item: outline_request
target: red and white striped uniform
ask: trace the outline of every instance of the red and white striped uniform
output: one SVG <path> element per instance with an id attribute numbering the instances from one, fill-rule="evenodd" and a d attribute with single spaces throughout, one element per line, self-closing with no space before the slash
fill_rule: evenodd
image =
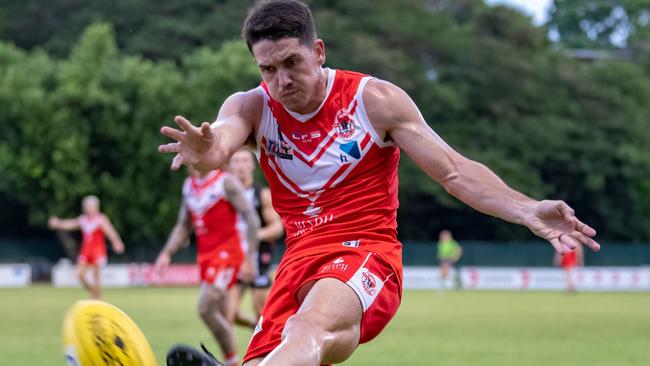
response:
<path id="1" fill-rule="evenodd" d="M 83 264 L 98 265 L 104 265 L 106 262 L 106 247 L 105 236 L 101 226 L 102 220 L 102 215 L 100 214 L 91 216 L 87 215 L 82 215 L 79 217 L 79 221 L 82 233 L 82 243 L 80 252 L 78 258 L 78 262 Z"/>
<path id="2" fill-rule="evenodd" d="M 213 171 L 203 178 L 191 176 L 185 180 L 183 188 L 183 195 L 194 229 L 197 239 L 197 262 L 200 268 L 202 280 L 223 288 L 230 287 L 235 282 L 238 269 L 242 262 L 244 257 L 240 244 L 239 233 L 236 226 L 237 222 L 237 211 L 227 200 L 224 188 L 224 178 L 229 174 L 221 171 Z"/>
<path id="3" fill-rule="evenodd" d="M 397 239 L 396 211 L 398 207 L 398 179 L 397 170 L 400 153 L 394 143 L 383 141 L 370 123 L 364 107 L 362 93 L 370 77 L 354 72 L 328 69 L 327 95 L 320 107 L 308 115 L 300 115 L 288 110 L 280 103 L 272 99 L 264 82 L 260 87 L 264 96 L 264 108 L 256 135 L 259 162 L 271 189 L 274 208 L 282 218 L 287 234 L 287 249 L 276 273 L 276 279 L 244 360 L 245 361 L 267 354 L 281 342 L 282 330 L 287 319 L 298 310 L 303 286 L 320 278 L 336 278 L 348 284 L 357 294 L 363 306 L 364 315 L 361 327 L 361 342 L 367 342 L 378 334 L 393 316 L 399 306 L 401 294 L 401 245 Z"/>

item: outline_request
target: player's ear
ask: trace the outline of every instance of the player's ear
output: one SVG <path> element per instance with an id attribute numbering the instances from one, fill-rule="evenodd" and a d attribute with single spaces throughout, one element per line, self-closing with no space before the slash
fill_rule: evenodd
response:
<path id="1" fill-rule="evenodd" d="M 326 57 L 325 54 L 325 49 L 324 42 L 320 39 L 318 39 L 314 41 L 313 47 L 314 55 L 315 53 L 317 63 L 321 66 L 324 65 Z"/>

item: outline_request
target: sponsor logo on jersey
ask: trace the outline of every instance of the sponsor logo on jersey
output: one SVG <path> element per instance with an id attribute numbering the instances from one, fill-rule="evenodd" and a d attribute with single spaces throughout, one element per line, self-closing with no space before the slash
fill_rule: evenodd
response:
<path id="1" fill-rule="evenodd" d="M 314 141 L 312 140 L 318 139 L 321 137 L 321 133 L 318 131 L 314 131 L 312 132 L 305 133 L 299 132 L 293 132 L 291 135 L 294 140 L 297 140 L 304 143 L 308 143 Z"/>
<path id="2" fill-rule="evenodd" d="M 342 151 L 346 154 L 356 159 L 360 159 L 361 155 L 359 147 L 357 141 L 353 141 L 339 145 L 339 149 Z"/>
<path id="3" fill-rule="evenodd" d="M 291 146 L 284 141 L 280 141 L 268 140 L 266 148 L 269 154 L 273 154 L 282 159 L 293 160 L 293 152 Z"/>
<path id="4" fill-rule="evenodd" d="M 348 247 L 359 247 L 360 241 L 361 240 L 354 240 L 350 241 L 344 241 L 342 244 L 343 246 Z"/>
<path id="5" fill-rule="evenodd" d="M 307 232 L 311 231 L 320 226 L 328 223 L 333 221 L 335 215 L 331 214 L 321 216 L 317 216 L 310 218 L 306 220 L 298 220 L 291 223 L 298 230 L 293 235 L 293 237 L 297 237 Z"/>
<path id="6" fill-rule="evenodd" d="M 321 272 L 320 270 L 321 273 L 328 272 L 336 271 L 341 272 L 345 272 L 349 269 L 350 265 L 344 262 L 346 261 L 342 258 L 344 257 L 339 257 L 330 263 L 322 267 Z"/>
<path id="7" fill-rule="evenodd" d="M 355 131 L 355 123 L 354 116 L 345 108 L 343 108 L 337 112 L 333 125 L 334 130 L 336 131 L 339 136 L 345 139 L 352 137 Z"/>

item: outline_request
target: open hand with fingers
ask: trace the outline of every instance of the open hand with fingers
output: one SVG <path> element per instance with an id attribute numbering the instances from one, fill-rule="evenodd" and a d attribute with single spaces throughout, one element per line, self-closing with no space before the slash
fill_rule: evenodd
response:
<path id="1" fill-rule="evenodd" d="M 564 254 L 572 250 L 578 245 L 582 244 L 588 247 L 594 251 L 600 251 L 600 246 L 596 241 L 592 239 L 596 234 L 595 230 L 582 222 L 575 215 L 574 210 L 562 201 L 558 201 L 545 200 L 537 203 L 529 219 L 527 220 L 526 225 L 534 234 L 549 241 L 560 254 Z"/>
<path id="2" fill-rule="evenodd" d="M 158 151 L 164 153 L 174 153 L 175 155 L 170 166 L 172 170 L 177 170 L 183 165 L 190 166 L 201 171 L 209 171 L 217 168 L 221 162 L 225 157 L 220 153 L 219 142 L 212 130 L 209 122 L 204 122 L 198 127 L 194 126 L 191 122 L 182 116 L 176 116 L 174 120 L 176 124 L 180 127 L 181 130 L 166 126 L 161 128 L 161 133 L 166 136 L 176 141 L 176 142 L 160 145 Z"/>

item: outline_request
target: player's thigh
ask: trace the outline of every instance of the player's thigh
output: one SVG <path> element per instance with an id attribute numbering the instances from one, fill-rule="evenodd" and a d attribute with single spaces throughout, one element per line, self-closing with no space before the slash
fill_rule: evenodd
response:
<path id="1" fill-rule="evenodd" d="M 256 288 L 252 290 L 252 295 L 254 307 L 257 313 L 260 313 L 268 296 L 269 290 L 269 288 Z"/>
<path id="2" fill-rule="evenodd" d="M 227 296 L 226 290 L 221 289 L 217 288 L 211 284 L 204 282 L 203 281 L 200 285 L 199 297 L 198 302 L 198 308 L 199 314 L 203 315 L 208 314 L 216 310 L 220 310 L 222 303 L 226 300 Z"/>
<path id="3" fill-rule="evenodd" d="M 263 360 L 263 358 L 261 356 L 260 358 L 256 358 L 248 361 L 243 364 L 243 366 L 256 366 L 262 362 Z"/>
<path id="4" fill-rule="evenodd" d="M 297 313 L 288 320 L 285 329 L 286 335 L 301 337 L 310 334 L 321 344 L 323 355 L 323 362 L 328 363 L 336 363 L 344 361 L 352 354 L 359 344 L 361 323 L 363 314 L 361 302 L 357 294 L 346 284 L 340 280 L 333 278 L 322 278 L 315 282 L 305 297 Z"/>

